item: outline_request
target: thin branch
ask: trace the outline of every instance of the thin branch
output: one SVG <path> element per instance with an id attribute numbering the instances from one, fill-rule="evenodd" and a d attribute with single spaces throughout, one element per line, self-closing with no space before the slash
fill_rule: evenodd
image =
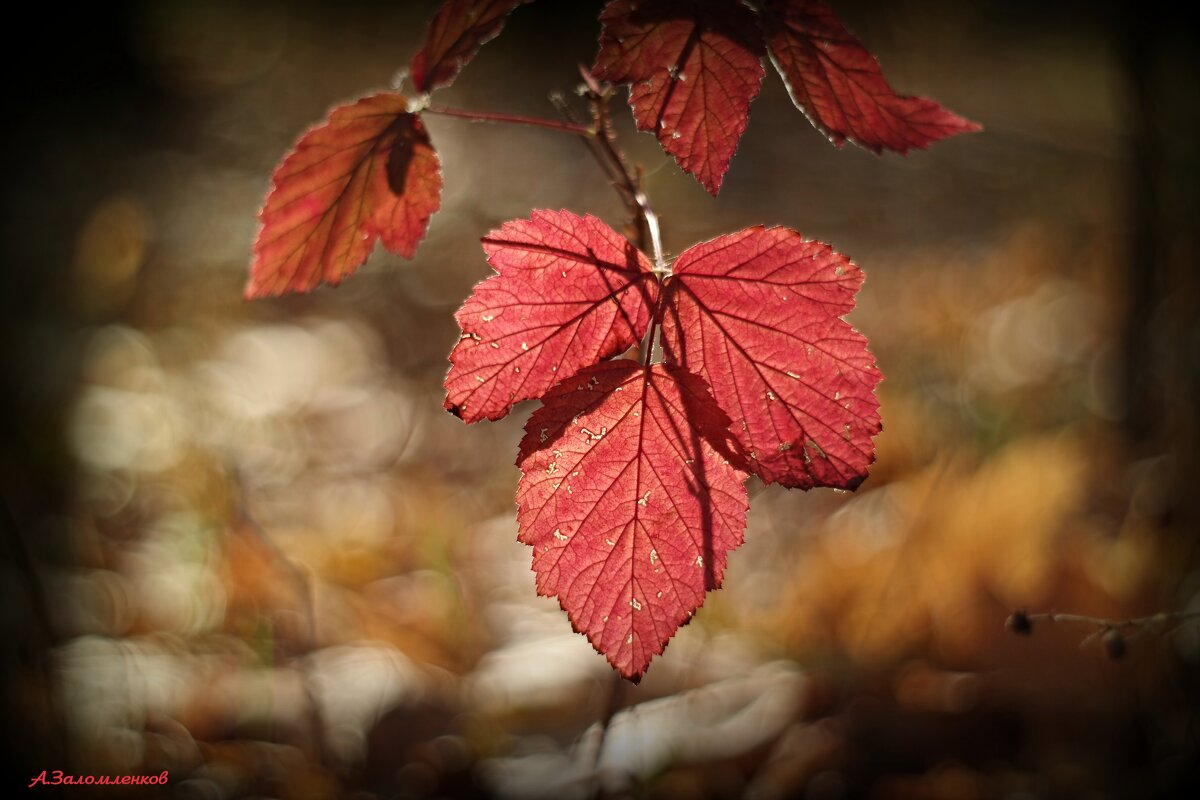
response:
<path id="1" fill-rule="evenodd" d="M 1025 615 L 1030 622 L 1041 620 L 1057 623 L 1075 623 L 1092 625 L 1104 629 L 1124 629 L 1156 626 L 1170 622 L 1177 622 L 1200 619 L 1200 611 L 1178 611 L 1174 612 L 1160 612 L 1153 615 L 1125 620 L 1113 620 L 1071 613 L 1045 612 Z"/>
<path id="2" fill-rule="evenodd" d="M 631 170 L 623 154 L 616 144 L 616 137 L 608 111 L 608 103 L 612 91 L 598 85 L 586 70 L 580 69 L 589 91 L 588 97 L 593 113 L 593 128 L 597 133 L 596 137 L 603 151 L 621 178 L 622 185 L 632 201 L 639 224 L 644 225 L 649 235 L 655 262 L 655 270 L 662 278 L 670 274 L 664 254 L 658 217 L 640 185 L 640 175 Z"/>
<path id="3" fill-rule="evenodd" d="M 608 111 L 608 104 L 612 96 L 611 87 L 602 86 L 581 66 L 580 72 L 584 82 L 583 93 L 588 102 L 592 117 L 591 134 L 584 138 L 584 142 L 624 202 L 631 219 L 631 226 L 636 233 L 636 245 L 640 251 L 652 250 L 655 262 L 654 271 L 661 281 L 670 275 L 663 248 L 659 219 L 641 185 L 641 170 L 632 169 L 618 144 Z M 649 365 L 657 348 L 660 331 L 660 321 L 654 318 L 640 347 L 642 364 Z M 549 98 L 570 125 L 583 127 L 560 94 Z"/>
<path id="4" fill-rule="evenodd" d="M 595 136 L 595 131 L 588 126 L 556 120 L 509 113 L 480 111 L 436 106 L 431 106 L 423 109 L 423 113 L 460 118 L 476 122 L 513 124 L 536 127 L 564 132 L 575 135 L 591 137 Z"/>
<path id="5" fill-rule="evenodd" d="M 1072 613 L 1047 612 L 1030 614 L 1023 610 L 1017 610 L 1007 618 L 1005 625 L 1011 631 L 1019 635 L 1032 636 L 1034 622 L 1041 622 L 1091 625 L 1095 629 L 1079 643 L 1082 648 L 1099 638 L 1109 657 L 1115 660 L 1122 658 L 1126 654 L 1128 640 L 1154 628 L 1171 623 L 1183 624 L 1200 619 L 1200 611 L 1159 612 L 1153 615 L 1123 620 L 1115 620 Z"/>
<path id="6" fill-rule="evenodd" d="M 584 144 L 592 155 L 610 183 L 617 191 L 621 199 L 627 206 L 631 206 L 634 202 L 623 183 L 622 177 L 614 168 L 601 147 L 595 134 L 594 129 L 589 127 L 589 135 L 579 137 L 580 141 Z M 584 127 L 565 100 L 561 93 L 554 92 L 549 96 L 549 100 L 567 122 Z M 643 228 L 638 224 L 637 229 L 637 244 L 640 249 L 644 249 L 646 245 Z"/>
<path id="7" fill-rule="evenodd" d="M 648 227 L 645 223 L 636 195 L 636 187 L 622 167 L 619 159 L 614 159 L 609 151 L 612 146 L 611 140 L 602 145 L 600 136 L 595 133 L 600 128 L 595 124 L 590 129 L 594 133 L 581 139 L 612 186 L 616 191 L 630 216 L 630 226 L 634 232 L 635 243 L 638 249 L 644 252 L 650 248 L 650 235 Z M 582 124 L 559 92 L 550 95 L 550 100 L 565 119 L 574 124 Z"/>
<path id="8" fill-rule="evenodd" d="M 615 184 L 635 220 L 639 241 L 639 248 L 644 250 L 648 238 L 655 262 L 655 270 L 662 278 L 670 274 L 663 251 L 659 220 L 640 184 L 640 174 L 631 170 L 624 155 L 616 144 L 616 138 L 607 109 L 612 90 L 599 85 L 585 69 L 581 67 L 594 122 L 589 126 L 577 120 L 560 96 L 552 95 L 551 100 L 565 119 L 555 120 L 525 115 L 464 109 L 440 106 L 430 106 L 422 109 L 422 113 L 454 117 L 476 122 L 517 124 L 565 132 L 581 137 L 595 157 L 608 178 Z"/>

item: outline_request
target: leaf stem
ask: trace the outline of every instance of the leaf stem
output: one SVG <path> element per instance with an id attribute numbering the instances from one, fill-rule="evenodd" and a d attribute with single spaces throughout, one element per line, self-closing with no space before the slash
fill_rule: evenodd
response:
<path id="1" fill-rule="evenodd" d="M 588 98 L 592 109 L 594 130 L 601 150 L 615 168 L 639 226 L 647 230 L 655 261 L 655 270 L 661 278 L 670 274 L 663 251 L 659 219 L 641 186 L 640 175 L 631 169 L 623 153 L 616 145 L 616 137 L 608 111 L 608 102 L 611 92 L 600 86 L 586 70 L 580 69 L 589 90 Z"/>
<path id="2" fill-rule="evenodd" d="M 517 124 L 554 130 L 587 137 L 593 137 L 597 134 L 593 128 L 575 123 L 524 115 L 453 108 L 451 107 L 431 106 L 424 109 L 422 113 L 461 118 L 476 122 Z"/>
<path id="3" fill-rule="evenodd" d="M 644 252 L 649 244 L 654 256 L 654 272 L 661 281 L 671 274 L 664 254 L 659 219 L 642 187 L 640 169 L 631 169 L 623 151 L 619 148 L 608 111 L 608 103 L 612 95 L 612 87 L 602 86 L 581 64 L 580 71 L 586 90 L 585 94 L 592 114 L 592 136 L 586 143 L 602 168 L 622 197 L 632 218 L 632 227 L 637 231 L 637 246 Z M 656 309 L 640 349 L 640 360 L 643 365 L 650 367 L 659 342 L 660 320 Z M 561 98 L 552 98 L 562 114 L 573 122 L 573 116 Z"/>
<path id="4" fill-rule="evenodd" d="M 424 107 L 423 113 L 461 118 L 475 122 L 506 123 L 546 128 L 579 136 L 621 196 L 632 216 L 639 249 L 645 251 L 648 243 L 654 258 L 654 271 L 661 281 L 671 274 L 663 250 L 659 219 L 641 185 L 641 171 L 632 169 L 616 141 L 608 110 L 608 103 L 612 95 L 611 87 L 602 86 L 581 66 L 580 70 L 587 88 L 586 94 L 592 114 L 592 125 L 579 122 L 561 96 L 551 95 L 551 101 L 565 119 L 556 120 L 499 112 L 491 112 L 436 106 Z M 641 349 L 642 363 L 650 366 L 657 343 L 659 324 L 654 318 Z"/>
<path id="5" fill-rule="evenodd" d="M 658 217 L 650 205 L 644 193 L 639 191 L 637 197 L 638 202 L 649 229 L 654 253 L 656 271 L 664 278 L 670 275 L 670 269 L 665 260 Z"/>
<path id="6" fill-rule="evenodd" d="M 644 340 L 640 345 L 641 353 L 641 363 L 648 367 L 652 365 L 653 355 L 658 344 L 660 326 L 657 313 L 652 319 Z"/>
<path id="7" fill-rule="evenodd" d="M 617 190 L 623 202 L 628 204 L 631 200 L 623 183 L 624 179 L 615 169 L 600 144 L 595 128 L 589 128 L 589 135 L 581 135 L 580 140 L 588 149 L 607 178 Z M 571 124 L 583 126 L 561 94 L 556 92 L 551 94 L 549 98 L 562 117 Z M 638 249 L 646 249 L 645 230 L 639 225 L 636 234 Z"/>

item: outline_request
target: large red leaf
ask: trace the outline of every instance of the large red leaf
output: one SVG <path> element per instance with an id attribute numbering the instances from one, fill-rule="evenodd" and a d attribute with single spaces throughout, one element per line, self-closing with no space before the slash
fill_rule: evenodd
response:
<path id="1" fill-rule="evenodd" d="M 664 150 L 669 153 L 711 193 L 716 196 L 747 122 L 749 105 L 759 91 L 764 73 L 761 61 L 764 47 L 752 13 L 736 0 L 612 0 L 599 17 L 604 24 L 594 76 L 615 84 L 630 83 L 630 101 L 639 130 L 654 131 Z"/>
<path id="2" fill-rule="evenodd" d="M 524 471 L 517 490 L 519 539 L 534 548 L 533 562 L 539 594 L 557 597 L 573 623 L 623 676 L 636 682 L 674 634 L 703 602 L 706 591 L 720 586 L 728 553 L 742 544 L 748 505 L 742 472 L 731 465 L 725 454 L 729 419 L 714 403 L 701 379 L 669 365 L 646 367 L 626 359 L 591 366 L 549 392 L 527 424 L 517 464 Z"/>
<path id="3" fill-rule="evenodd" d="M 841 147 L 847 140 L 878 153 L 885 149 L 905 153 L 912 148 L 922 148 L 949 135 L 980 130 L 981 125 L 958 116 L 927 98 L 897 95 L 885 80 L 877 61 L 825 3 L 814 0 L 766 0 L 762 21 L 770 54 L 795 103 L 836 146 Z"/>
<path id="4" fill-rule="evenodd" d="M 322 283 L 337 285 L 367 259 L 379 238 L 387 249 L 410 259 L 425 233 L 429 218 L 439 207 L 442 183 L 438 159 L 420 118 L 407 112 L 407 99 L 397 94 L 377 94 L 333 110 L 325 123 L 306 132 L 272 175 L 273 186 L 260 213 L 262 227 L 255 242 L 250 281 L 245 292 L 248 298 L 309 291 Z"/>
<path id="5" fill-rule="evenodd" d="M 410 67 L 411 77 L 418 92 L 424 93 L 453 82 L 464 65 L 473 58 L 481 46 L 499 34 L 509 13 L 526 0 L 447 0 L 439 8 L 431 21 L 422 47 L 412 60 Z"/>
<path id="6" fill-rule="evenodd" d="M 853 489 L 864 479 L 875 455 L 872 437 L 882 429 L 874 390 L 881 377 L 863 337 L 840 317 L 854 308 L 854 298 L 864 276 L 848 258 L 791 230 L 756 226 L 691 247 L 679 256 L 668 284 L 662 339 L 665 359 L 705 378 L 718 404 L 733 418 L 732 430 L 746 453 L 750 468 L 764 480 L 794 487 L 828 486 Z"/>
<path id="7" fill-rule="evenodd" d="M 629 348 L 645 334 L 658 293 L 658 283 L 649 261 L 633 245 L 597 218 L 560 211 L 534 211 L 531 219 L 508 222 L 482 240 L 488 259 L 497 274 L 479 284 L 455 315 L 463 332 L 450 357 L 452 365 L 445 382 L 447 408 L 467 422 L 504 417 L 515 402 L 539 396 L 562 378 Z"/>

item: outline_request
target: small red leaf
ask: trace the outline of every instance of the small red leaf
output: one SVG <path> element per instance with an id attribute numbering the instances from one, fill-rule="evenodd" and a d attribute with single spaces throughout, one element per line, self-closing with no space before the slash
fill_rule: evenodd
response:
<path id="1" fill-rule="evenodd" d="M 885 149 L 903 153 L 955 134 L 981 130 L 981 125 L 956 115 L 928 98 L 897 95 L 885 80 L 877 61 L 825 3 L 814 0 L 766 0 L 762 22 L 770 54 L 794 102 L 838 148 L 847 140 L 877 153 Z"/>
<path id="2" fill-rule="evenodd" d="M 306 132 L 272 175 L 273 186 L 260 213 L 262 227 L 255 242 L 251 277 L 245 293 L 248 298 L 309 291 L 322 283 L 337 285 L 367 260 L 378 238 L 389 251 L 410 259 L 425 233 L 429 218 L 439 207 L 442 183 L 438 159 L 420 118 L 407 112 L 407 99 L 397 94 L 377 94 L 333 110 L 325 123 Z"/>
<path id="3" fill-rule="evenodd" d="M 529 0 L 447 0 L 439 8 L 430 23 L 422 48 L 414 57 L 410 66 L 411 77 L 418 92 L 425 93 L 452 83 L 465 64 L 471 60 L 482 46 L 500 33 L 509 14 L 519 5 Z"/>
<path id="4" fill-rule="evenodd" d="M 716 406 L 700 378 L 664 364 L 648 368 L 626 359 L 591 366 L 549 392 L 527 423 L 518 461 L 523 473 L 517 492 L 520 541 L 533 547 L 538 594 L 557 597 L 573 623 L 624 677 L 636 682 L 674 634 L 704 601 L 705 592 L 720 586 L 728 553 L 742 544 L 748 506 L 743 474 L 720 453 L 728 436 L 728 417 Z"/>
<path id="5" fill-rule="evenodd" d="M 509 221 L 482 241 L 490 263 L 498 274 L 480 283 L 455 315 L 463 332 L 450 357 L 452 365 L 445 382 L 447 393 L 445 407 L 468 422 L 504 417 L 515 402 L 539 396 L 561 379 L 629 348 L 645 334 L 658 294 L 658 283 L 649 261 L 628 241 L 594 216 L 581 217 L 566 211 L 535 211 L 530 220 Z"/>
<path id="6" fill-rule="evenodd" d="M 630 84 L 630 101 L 639 130 L 654 131 L 664 150 L 675 157 L 682 168 L 695 176 L 711 194 L 716 195 L 747 123 L 749 105 L 759 91 L 764 73 L 760 58 L 765 50 L 752 13 L 735 0 L 614 0 L 605 7 L 600 18 L 604 24 L 594 76 L 603 81 Z"/>
<path id="7" fill-rule="evenodd" d="M 668 285 L 662 336 L 663 358 L 705 378 L 718 404 L 734 419 L 731 429 L 747 454 L 749 467 L 765 481 L 803 488 L 822 486 L 854 489 L 865 477 L 875 455 L 872 439 L 881 429 L 875 387 L 882 378 L 862 336 L 840 317 L 852 310 L 863 273 L 848 259 L 822 243 L 805 240 L 793 230 L 757 226 L 693 246 L 678 257 Z"/>

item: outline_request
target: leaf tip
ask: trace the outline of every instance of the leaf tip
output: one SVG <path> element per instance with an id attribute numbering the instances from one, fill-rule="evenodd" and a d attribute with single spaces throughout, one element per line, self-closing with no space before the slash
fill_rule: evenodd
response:
<path id="1" fill-rule="evenodd" d="M 983 124 L 965 117 L 958 117 L 961 123 L 961 129 L 955 133 L 965 134 L 982 132 L 985 129 Z"/>
<path id="2" fill-rule="evenodd" d="M 251 265 L 250 276 L 243 290 L 243 300 L 250 301 L 280 296 L 283 292 L 278 288 L 274 287 L 269 281 L 264 279 L 257 257 Z"/>

